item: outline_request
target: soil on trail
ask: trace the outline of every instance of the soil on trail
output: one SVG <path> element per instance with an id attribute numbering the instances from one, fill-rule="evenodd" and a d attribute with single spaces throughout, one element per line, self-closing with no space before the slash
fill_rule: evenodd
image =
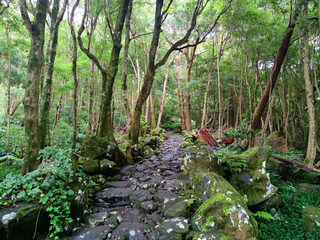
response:
<path id="1" fill-rule="evenodd" d="M 140 240 L 147 239 L 175 239 L 176 234 L 185 235 L 189 230 L 187 218 L 172 216 L 165 210 L 170 207 L 170 203 L 175 204 L 181 197 L 180 191 L 184 182 L 175 178 L 180 171 L 180 157 L 183 151 L 181 144 L 184 140 L 182 136 L 173 135 L 173 132 L 167 132 L 168 138 L 162 145 L 156 155 L 144 159 L 138 163 L 122 168 L 120 175 L 117 176 L 117 181 L 106 183 L 104 190 L 96 194 L 94 204 L 96 212 L 90 215 L 86 219 L 86 225 L 81 231 L 76 233 L 71 239 L 132 239 Z"/>

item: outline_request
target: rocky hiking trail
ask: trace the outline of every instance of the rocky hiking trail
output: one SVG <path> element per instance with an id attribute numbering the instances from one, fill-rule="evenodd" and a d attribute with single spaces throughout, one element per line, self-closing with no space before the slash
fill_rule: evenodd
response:
<path id="1" fill-rule="evenodd" d="M 157 154 L 145 159 L 134 165 L 123 167 L 117 177 L 117 181 L 107 183 L 107 188 L 96 194 L 94 205 L 96 212 L 88 216 L 86 219 L 84 228 L 76 233 L 71 239 L 75 240 L 82 239 L 88 240 L 99 239 L 128 239 L 133 240 L 156 239 L 184 239 L 189 230 L 189 223 L 187 218 L 180 216 L 186 216 L 186 210 L 189 204 L 184 204 L 183 194 L 181 190 L 184 182 L 175 178 L 180 171 L 180 157 L 183 151 L 181 144 L 185 139 L 181 136 L 173 135 L 173 132 L 168 132 L 168 138 L 161 146 Z"/>

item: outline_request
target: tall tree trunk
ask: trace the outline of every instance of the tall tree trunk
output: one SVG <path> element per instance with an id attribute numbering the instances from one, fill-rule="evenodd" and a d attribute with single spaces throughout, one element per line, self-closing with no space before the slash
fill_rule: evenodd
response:
<path id="1" fill-rule="evenodd" d="M 124 49 L 123 61 L 122 68 L 122 76 L 121 74 L 122 82 L 122 102 L 126 116 L 126 128 L 129 129 L 130 127 L 131 120 L 132 116 L 131 113 L 130 104 L 128 100 L 127 91 L 127 75 L 128 57 L 129 53 L 130 37 L 130 25 L 132 9 L 132 0 L 130 0 L 129 7 L 127 13 L 125 26 L 126 28 L 125 42 Z"/>
<path id="2" fill-rule="evenodd" d="M 87 14 L 87 3 L 86 1 L 85 13 L 82 22 L 81 26 L 78 32 L 78 39 L 79 45 L 81 49 L 95 64 L 99 70 L 102 76 L 102 87 L 100 101 L 99 123 L 98 136 L 101 137 L 108 137 L 109 140 L 115 142 L 113 133 L 112 116 L 112 107 L 113 87 L 115 78 L 118 70 L 119 56 L 121 48 L 121 42 L 122 32 L 124 24 L 125 18 L 129 3 L 129 0 L 122 0 L 120 6 L 118 10 L 118 14 L 114 32 L 111 33 L 113 41 L 113 45 L 110 58 L 109 64 L 107 70 L 104 65 L 103 67 L 100 63 L 96 56 L 93 55 L 88 49 L 84 47 L 81 37 L 81 35 L 84 30 L 84 21 Z"/>
<path id="3" fill-rule="evenodd" d="M 72 150 L 74 151 L 76 147 L 77 133 L 77 92 L 78 87 L 77 68 L 77 44 L 76 35 L 74 29 L 73 22 L 75 9 L 76 9 L 78 5 L 80 0 L 77 0 L 74 5 L 72 9 L 70 20 L 69 24 L 72 38 L 73 47 L 72 66 L 72 70 L 74 82 L 73 97 L 73 131 L 72 146 Z M 78 167 L 78 163 L 75 157 L 73 157 L 72 166 L 75 171 Z"/>
<path id="4" fill-rule="evenodd" d="M 218 90 L 218 106 L 219 110 L 218 119 L 218 138 L 221 139 L 222 125 L 222 104 L 221 91 L 221 87 L 220 70 L 220 53 L 219 44 L 217 40 L 216 39 L 217 55 L 217 72 Z M 221 44 L 222 46 L 222 43 Z"/>
<path id="5" fill-rule="evenodd" d="M 7 61 L 8 68 L 8 72 L 7 91 L 8 98 L 7 101 L 7 126 L 6 132 L 7 136 L 6 143 L 6 152 L 8 155 L 9 151 L 10 141 L 10 137 L 11 113 L 11 69 L 11 58 L 12 58 L 10 41 L 9 30 L 9 26 L 5 26 L 6 37 L 8 50 L 8 63 Z"/>
<path id="6" fill-rule="evenodd" d="M 284 134 L 285 140 L 283 152 L 286 156 L 288 152 L 288 118 L 286 112 L 286 107 L 287 109 L 286 103 L 285 82 L 285 78 L 283 75 L 282 82 L 282 87 L 283 88 L 279 89 L 280 93 L 280 97 L 282 109 L 282 113 L 284 126 Z"/>
<path id="7" fill-rule="evenodd" d="M 163 112 L 165 98 L 166 96 L 166 88 L 169 74 L 170 68 L 173 64 L 175 60 L 175 58 L 173 58 L 173 59 L 169 65 L 168 65 L 165 76 L 164 80 L 163 91 L 162 100 L 160 109 L 158 118 L 157 127 L 158 128 L 160 128 L 161 120 Z"/>
<path id="8" fill-rule="evenodd" d="M 51 15 L 50 38 L 47 49 L 47 57 L 45 67 L 45 76 L 43 85 L 42 90 L 40 106 L 39 123 L 40 142 L 41 148 L 45 147 L 47 143 L 47 139 L 49 131 L 49 116 L 51 99 L 52 79 L 54 68 L 54 64 L 56 55 L 56 51 L 58 43 L 58 36 L 59 26 L 63 18 L 68 2 L 68 0 L 64 0 L 64 3 L 60 13 L 59 12 L 59 4 L 60 0 L 54 0 Z"/>
<path id="9" fill-rule="evenodd" d="M 262 96 L 254 112 L 254 116 L 253 121 L 251 127 L 253 129 L 257 129 L 260 122 L 261 117 L 268 102 L 269 97 L 273 90 L 280 71 L 281 67 L 282 64 L 286 55 L 290 44 L 290 40 L 299 14 L 300 6 L 300 1 L 298 1 L 296 7 L 295 12 L 291 15 L 289 23 L 286 31 L 283 38 L 282 37 L 282 42 L 277 56 L 275 60 L 273 68 L 272 68 L 269 80 Z"/>
<path id="10" fill-rule="evenodd" d="M 308 15 L 308 2 L 307 0 L 305 1 L 304 12 L 304 19 L 303 23 L 304 31 L 303 37 L 304 47 L 304 59 L 303 63 L 304 75 L 305 87 L 307 104 L 308 108 L 309 128 L 308 142 L 307 151 L 305 159 L 305 164 L 309 166 L 312 166 L 315 160 L 316 156 L 316 129 L 315 112 L 313 100 L 313 85 L 310 80 L 309 73 L 309 39 L 308 24 L 306 20 Z"/>
<path id="11" fill-rule="evenodd" d="M 195 55 L 196 47 L 196 46 L 191 49 L 191 53 L 189 52 L 190 50 L 189 48 L 186 48 L 185 54 L 187 62 L 186 77 L 186 82 L 187 88 L 185 92 L 185 102 L 186 108 L 185 112 L 186 124 L 186 130 L 189 132 L 191 132 L 193 128 L 192 129 L 191 116 L 191 112 L 190 93 L 190 87 L 191 75 L 191 71 L 193 64 Z"/>
<path id="12" fill-rule="evenodd" d="M 181 128 L 182 130 L 186 130 L 185 115 L 184 110 L 183 97 L 183 93 L 181 89 L 180 74 L 179 70 L 178 63 L 176 60 L 174 63 L 175 70 L 175 74 L 177 82 L 178 95 L 179 99 L 179 112 L 181 124 Z"/>
<path id="13" fill-rule="evenodd" d="M 44 52 L 43 52 L 45 37 L 44 39 L 45 27 L 45 23 L 48 5 L 48 0 L 38 0 L 37 2 L 34 21 L 32 23 L 29 17 L 26 2 L 26 0 L 20 0 L 20 8 L 22 19 L 31 39 L 31 44 L 28 62 L 27 73 L 27 78 L 25 84 L 26 87 L 25 92 L 24 104 L 25 120 L 25 151 L 24 160 L 22 168 L 22 173 L 24 174 L 37 169 L 40 163 L 39 154 L 40 146 L 39 129 L 38 120 L 39 112 L 38 114 L 39 104 L 39 92 L 41 72 L 44 60 Z"/>

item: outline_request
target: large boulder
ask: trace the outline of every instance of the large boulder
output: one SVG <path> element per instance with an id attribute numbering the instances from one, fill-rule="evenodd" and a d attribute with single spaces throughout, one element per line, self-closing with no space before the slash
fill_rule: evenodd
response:
<path id="1" fill-rule="evenodd" d="M 257 235 L 257 224 L 253 218 L 249 214 L 244 198 L 236 194 L 232 193 L 228 194 L 216 193 L 216 194 L 204 202 L 197 210 L 194 214 L 191 220 L 191 224 L 193 229 L 201 232 L 215 232 L 219 230 L 231 236 L 235 239 L 239 239 L 243 240 L 250 239 L 254 239 Z"/>
<path id="2" fill-rule="evenodd" d="M 90 175 L 104 174 L 106 176 L 112 176 L 117 175 L 119 171 L 118 167 L 124 166 L 128 164 L 128 161 L 124 154 L 118 147 L 115 143 L 107 141 L 102 138 L 96 137 L 89 137 L 85 139 L 85 140 L 79 150 L 79 163 L 82 164 L 84 172 Z"/>
<path id="3" fill-rule="evenodd" d="M 231 185 L 243 196 L 245 197 L 248 206 L 256 205 L 272 197 L 276 194 L 277 188 L 271 183 L 269 175 L 266 170 L 267 162 L 269 158 L 269 149 L 266 147 L 257 147 L 248 150 L 240 155 L 241 157 L 247 160 L 247 169 L 240 173 L 233 174 L 230 180 Z"/>
<path id="4" fill-rule="evenodd" d="M 13 208 L 5 208 L 0 211 L 0 217 L 1 221 L 0 226 L 0 240 L 14 240 L 29 239 L 33 239 L 34 236 L 38 236 L 39 234 L 47 232 L 49 228 L 49 219 L 44 207 L 39 204 L 31 203 L 19 203 Z"/>
<path id="5" fill-rule="evenodd" d="M 222 176 L 225 176 L 225 173 L 223 169 L 222 162 L 213 154 L 213 150 L 209 148 L 203 148 L 191 147 L 187 149 L 186 149 L 182 155 L 181 158 L 181 169 L 185 171 L 193 171 L 210 172 L 214 172 Z"/>
<path id="6" fill-rule="evenodd" d="M 214 234 L 218 231 L 222 231 L 223 235 L 231 236 L 235 239 L 249 239 L 257 236 L 257 223 L 249 214 L 245 199 L 221 176 L 213 172 L 193 172 L 193 171 L 184 174 L 183 178 L 188 178 L 190 188 L 192 188 L 195 195 L 202 198 L 203 203 L 194 214 L 191 220 L 192 229 L 202 233 L 210 233 Z"/>

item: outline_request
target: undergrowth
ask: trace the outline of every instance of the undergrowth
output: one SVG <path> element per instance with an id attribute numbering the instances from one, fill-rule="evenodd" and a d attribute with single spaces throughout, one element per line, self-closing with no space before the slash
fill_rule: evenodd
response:
<path id="1" fill-rule="evenodd" d="M 265 210 L 272 214 L 275 220 L 270 220 L 262 218 L 257 219 L 259 223 L 259 235 L 258 239 L 265 240 L 278 239 L 285 240 L 304 239 L 313 240 L 320 239 L 320 228 L 316 229 L 312 232 L 304 233 L 303 228 L 302 211 L 303 207 L 309 206 L 311 205 L 315 206 L 320 207 L 320 191 L 314 191 L 306 192 L 298 189 L 292 186 L 286 186 L 280 185 L 278 192 L 280 196 L 283 205 L 278 209 Z"/>
<path id="2" fill-rule="evenodd" d="M 21 201 L 36 202 L 43 204 L 50 219 L 50 238 L 58 239 L 59 234 L 69 229 L 72 220 L 70 211 L 71 201 L 75 194 L 70 186 L 75 178 L 80 178 L 85 179 L 85 175 L 81 172 L 74 173 L 71 169 L 71 155 L 69 150 L 63 149 L 56 149 L 51 147 L 41 151 L 44 162 L 40 168 L 25 175 L 18 175 L 8 174 L 0 184 L 0 207 L 10 207 Z"/>

